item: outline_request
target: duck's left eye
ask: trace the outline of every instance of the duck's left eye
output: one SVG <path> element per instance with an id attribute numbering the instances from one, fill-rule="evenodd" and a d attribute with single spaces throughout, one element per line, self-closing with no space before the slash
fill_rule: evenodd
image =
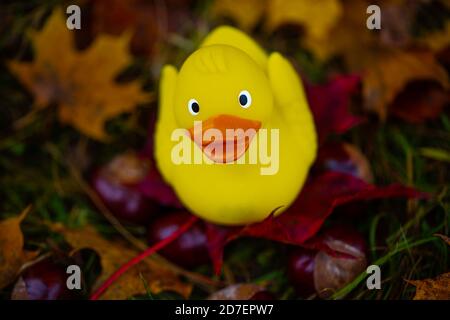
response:
<path id="1" fill-rule="evenodd" d="M 250 93 L 246 90 L 244 90 L 240 92 L 238 97 L 239 103 L 243 108 L 247 108 L 251 106 L 252 100 Z"/>

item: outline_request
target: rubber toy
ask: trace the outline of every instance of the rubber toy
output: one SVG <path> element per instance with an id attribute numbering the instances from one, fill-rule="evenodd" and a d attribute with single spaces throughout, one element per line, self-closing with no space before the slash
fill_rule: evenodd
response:
<path id="1" fill-rule="evenodd" d="M 271 214 L 277 215 L 283 212 L 295 199 L 301 190 L 311 165 L 316 157 L 317 141 L 314 123 L 305 95 L 301 80 L 291 64 L 279 53 L 266 54 L 262 48 L 248 36 L 235 28 L 223 26 L 212 31 L 196 51 L 187 58 L 178 72 L 175 67 L 168 65 L 163 68 L 160 83 L 159 111 L 155 130 L 155 159 L 163 178 L 172 186 L 182 202 L 192 213 L 210 222 L 225 225 L 243 225 L 261 221 Z M 236 134 L 240 129 L 249 135 Z"/>

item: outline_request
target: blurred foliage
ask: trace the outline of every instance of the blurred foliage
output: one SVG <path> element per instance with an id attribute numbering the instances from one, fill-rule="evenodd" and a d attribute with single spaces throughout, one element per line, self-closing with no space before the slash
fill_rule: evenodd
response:
<path id="1" fill-rule="evenodd" d="M 351 8 L 353 1 L 296 1 L 295 9 L 288 6 L 289 1 L 197 1 L 181 0 L 155 1 L 100 1 L 79 0 L 82 11 L 82 31 L 73 31 L 77 50 L 87 49 L 98 35 L 119 36 L 128 30 L 132 33 L 130 51 L 133 55 L 129 65 L 116 77 L 119 83 L 139 79 L 146 94 L 157 94 L 159 71 L 165 62 L 180 65 L 213 27 L 226 22 L 239 26 L 248 32 L 268 50 L 277 50 L 287 55 L 307 81 L 322 84 L 338 74 L 358 73 L 362 78 L 362 89 L 352 102 L 352 112 L 366 117 L 366 122 L 340 137 L 333 137 L 333 141 L 343 141 L 357 146 L 369 161 L 376 184 L 401 183 L 431 193 L 433 197 L 427 201 L 410 200 L 382 201 L 365 206 L 350 222 L 366 236 L 369 244 L 369 261 L 383 264 L 382 290 L 368 291 L 362 275 L 334 296 L 356 299 L 411 299 L 414 295 L 414 285 L 404 280 L 432 278 L 449 271 L 449 247 L 433 234 L 449 234 L 450 208 L 450 125 L 448 79 L 450 67 L 450 10 L 447 1 L 374 1 L 389 13 L 381 31 L 369 32 L 365 27 L 366 12 Z M 70 227 L 81 227 L 91 224 L 105 237 L 121 239 L 116 230 L 101 214 L 76 174 L 87 180 L 91 171 L 117 154 L 132 149 L 140 149 L 145 145 L 148 133 L 148 121 L 157 108 L 156 101 L 151 101 L 108 120 L 105 129 L 109 137 L 108 143 L 99 142 L 58 121 L 58 111 L 54 102 L 44 109 L 34 109 L 35 98 L 7 66 L 12 61 L 29 63 L 37 59 L 29 33 L 44 26 L 53 9 L 66 6 L 72 2 L 56 0 L 4 1 L 0 4 L 0 129 L 0 219 L 16 216 L 30 204 L 34 207 L 21 225 L 25 240 L 24 249 L 43 253 L 66 249 L 68 243 L 48 226 L 58 222 Z M 286 245 L 255 239 L 242 239 L 227 246 L 224 271 L 220 278 L 227 283 L 250 282 L 264 285 L 281 300 L 298 298 L 286 275 Z M 416 54 L 418 52 L 430 57 L 395 70 L 403 62 L 396 58 L 386 67 L 387 56 Z M 175 294 L 163 292 L 157 295 L 148 292 L 142 299 L 180 298 Z M 126 226 L 135 237 L 142 239 L 145 232 L 144 227 Z M 194 284 L 192 298 L 205 298 L 208 292 Z M 417 80 L 434 83 L 431 90 L 423 85 L 408 87 Z M 0 288 L 0 297 L 9 298 L 13 287 Z M 211 268 L 204 266 L 195 271 L 211 278 Z M 86 80 L 94 74 L 96 70 L 86 70 Z M 326 224 L 331 224 L 340 217 L 336 213 Z M 377 78 L 370 83 L 367 73 Z M 432 105 L 434 112 L 425 111 Z M 360 7 L 368 7 L 361 0 Z M 408 115 L 416 115 L 413 122 Z M 414 100 L 408 99 L 414 93 Z"/>

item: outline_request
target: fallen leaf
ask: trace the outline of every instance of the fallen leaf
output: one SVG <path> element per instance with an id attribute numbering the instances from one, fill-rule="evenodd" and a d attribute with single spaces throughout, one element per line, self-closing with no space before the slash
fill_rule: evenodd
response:
<path id="1" fill-rule="evenodd" d="M 271 0 L 268 2 L 266 26 L 268 30 L 273 31 L 283 25 L 290 24 L 298 24 L 304 26 L 306 37 L 321 40 L 328 36 L 332 27 L 336 24 L 342 13 L 342 9 L 340 1 L 336 0 L 299 0 L 295 1 L 275 0 Z"/>
<path id="2" fill-rule="evenodd" d="M 420 80 L 408 83 L 404 89 L 397 95 L 392 103 L 388 108 L 388 112 L 394 116 L 410 123 L 421 123 L 427 120 L 438 118 L 444 109 L 450 105 L 450 92 L 443 87 L 440 83 L 430 80 Z"/>
<path id="3" fill-rule="evenodd" d="M 363 118 L 351 114 L 349 110 L 352 95 L 358 92 L 360 81 L 360 77 L 353 75 L 342 75 L 331 79 L 328 83 L 321 85 L 312 85 L 305 81 L 305 87 L 309 104 L 314 118 L 319 138 L 319 143 L 323 143 L 330 134 L 341 134 L 362 122 Z"/>
<path id="4" fill-rule="evenodd" d="M 152 55 L 155 48 L 155 44 L 159 38 L 158 29 L 158 21 L 154 5 L 150 2 L 145 2 L 138 0 L 121 1 L 119 0 L 97 0 L 92 2 L 92 12 L 91 27 L 93 35 L 98 35 L 103 33 L 107 33 L 115 36 L 119 36 L 125 31 L 129 30 L 133 32 L 130 42 L 130 48 L 133 53 L 141 55 Z"/>
<path id="5" fill-rule="evenodd" d="M 342 1 L 342 14 L 322 37 L 313 37 L 306 35 L 302 40 L 305 46 L 311 50 L 320 60 L 325 60 L 335 57 L 340 57 L 351 72 L 363 73 L 365 108 L 379 114 L 381 119 L 385 119 L 390 112 L 406 121 L 415 123 L 434 118 L 439 115 L 448 103 L 448 80 L 444 68 L 437 63 L 431 52 L 427 53 L 410 52 L 406 50 L 417 45 L 427 48 L 431 48 L 433 52 L 440 52 L 446 48 L 450 42 L 447 35 L 449 28 L 430 34 L 430 38 L 414 39 L 411 31 L 416 16 L 421 7 L 418 2 L 390 0 L 383 2 L 382 10 L 383 14 L 381 31 L 369 30 L 366 26 L 367 15 L 366 10 L 372 2 L 363 1 Z M 408 85 L 417 80 L 422 81 L 432 81 L 440 87 L 439 89 L 426 87 L 419 90 L 415 87 L 396 99 Z M 405 51 L 398 51 L 401 47 Z M 414 92 L 412 99 L 410 92 Z"/>
<path id="6" fill-rule="evenodd" d="M 37 254 L 37 252 L 31 252 L 23 250 L 24 242 L 24 238 L 20 226 L 21 223 L 31 209 L 29 205 L 19 216 L 15 217 L 9 218 L 0 222 L 0 290 L 14 281 L 20 270 L 23 265 L 34 258 Z"/>
<path id="7" fill-rule="evenodd" d="M 377 54 L 377 47 L 379 47 L 379 35 L 366 27 L 366 22 L 367 16 L 366 12 L 367 8 L 371 3 L 367 1 L 362 0 L 360 1 L 342 1 L 340 5 L 341 7 L 339 15 L 335 15 L 334 19 L 330 20 L 325 33 L 320 37 L 305 36 L 302 40 L 303 44 L 308 48 L 321 60 L 326 60 L 334 56 L 341 56 L 351 71 L 358 72 L 366 65 L 366 61 Z M 315 23 L 312 19 L 310 23 Z"/>
<path id="8" fill-rule="evenodd" d="M 295 1 L 275 0 L 241 0 L 237 5 L 235 0 L 216 0 L 213 5 L 211 12 L 214 17 L 224 17 L 230 19 L 234 22 L 242 29 L 246 31 L 252 30 L 260 21 L 264 19 L 265 27 L 270 33 L 286 25 L 298 25 L 304 27 L 304 33 L 306 38 L 312 41 L 322 41 L 327 38 L 331 29 L 339 19 L 342 13 L 341 3 L 337 0 L 299 0 Z"/>
<path id="9" fill-rule="evenodd" d="M 370 111 L 377 113 L 381 119 L 386 119 L 388 112 L 397 95 L 401 93 L 410 82 L 421 80 L 425 80 L 433 82 L 439 85 L 446 91 L 448 87 L 448 77 L 444 68 L 437 63 L 433 55 L 428 52 L 408 52 L 396 51 L 387 53 L 382 56 L 367 69 L 363 83 L 363 94 L 365 98 L 365 108 Z M 426 108 L 426 102 L 423 108 Z"/>
<path id="10" fill-rule="evenodd" d="M 192 20 L 192 8 L 193 0 L 167 0 L 163 1 L 131 0 L 126 1 L 118 0 L 90 0 L 88 5 L 82 8 L 90 18 L 86 21 L 87 27 L 84 36 L 87 40 L 104 33 L 117 36 L 127 31 L 131 33 L 130 50 L 133 54 L 146 58 L 151 57 L 157 58 L 160 51 L 161 45 L 167 41 L 172 33 L 182 34 L 184 29 L 190 26 L 189 20 Z"/>
<path id="11" fill-rule="evenodd" d="M 358 201 L 366 201 L 378 199 L 399 197 L 410 198 L 416 198 L 425 197 L 426 195 L 412 188 L 395 184 L 384 187 L 378 187 L 350 175 L 337 172 L 328 172 L 308 180 L 298 197 L 290 207 L 283 213 L 275 217 L 273 214 L 261 222 L 241 227 L 225 227 L 206 223 L 209 251 L 216 273 L 220 272 L 224 248 L 227 243 L 237 238 L 245 236 L 270 239 L 278 242 L 296 245 L 304 245 L 308 247 L 317 249 L 317 243 L 305 243 L 318 232 L 324 222 L 330 215 L 336 207 Z M 326 250 L 323 246 L 321 249 Z"/>
<path id="12" fill-rule="evenodd" d="M 211 11 L 212 15 L 216 17 L 222 17 L 227 18 L 233 20 L 242 30 L 249 31 L 256 26 L 263 16 L 266 9 L 267 0 L 240 0 L 238 4 L 233 0 L 216 0 L 213 5 Z"/>
<path id="13" fill-rule="evenodd" d="M 174 273 L 167 269 L 159 263 L 150 259 L 146 259 L 134 266 L 114 282 L 100 298 L 107 300 L 120 300 L 128 298 L 135 295 L 147 293 L 146 286 L 150 292 L 157 294 L 163 291 L 174 291 L 186 298 L 190 295 L 192 287 L 191 285 L 181 281 Z M 118 240 L 113 241 L 103 238 L 92 226 L 88 226 L 78 229 L 68 229 L 60 224 L 54 224 L 52 229 L 62 234 L 70 245 L 76 250 L 87 248 L 94 250 L 99 254 L 102 267 L 102 271 L 94 286 L 94 290 L 110 276 L 121 266 L 132 258 L 138 255 L 140 252 L 130 248 Z"/>
<path id="14" fill-rule="evenodd" d="M 444 273 L 433 279 L 417 280 L 409 280 L 406 282 L 413 284 L 416 288 L 416 292 L 413 300 L 450 300 L 450 273 Z"/>
<path id="15" fill-rule="evenodd" d="M 150 96 L 141 91 L 139 82 L 135 81 L 124 84 L 115 83 L 115 78 L 131 61 L 131 57 L 127 50 L 130 35 L 124 34 L 119 37 L 115 37 L 104 35 L 98 36 L 88 49 L 81 51 L 77 51 L 74 45 L 73 32 L 67 29 L 64 15 L 60 9 L 56 9 L 49 18 L 42 29 L 31 33 L 31 39 L 34 49 L 34 61 L 30 63 L 25 62 L 11 61 L 8 65 L 10 69 L 30 92 L 34 94 L 36 108 L 44 108 L 55 103 L 58 107 L 59 120 L 64 123 L 72 125 L 86 135 L 99 140 L 106 140 L 107 136 L 103 129 L 106 121 L 120 114 L 131 111 L 140 103 L 147 102 Z"/>

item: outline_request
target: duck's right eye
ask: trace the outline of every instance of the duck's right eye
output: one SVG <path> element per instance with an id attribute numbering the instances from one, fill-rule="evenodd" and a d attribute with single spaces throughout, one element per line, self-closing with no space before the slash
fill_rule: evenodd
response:
<path id="1" fill-rule="evenodd" d="M 199 103 L 194 99 L 190 99 L 188 103 L 188 108 L 189 112 L 193 115 L 197 115 L 199 113 L 200 109 Z"/>

